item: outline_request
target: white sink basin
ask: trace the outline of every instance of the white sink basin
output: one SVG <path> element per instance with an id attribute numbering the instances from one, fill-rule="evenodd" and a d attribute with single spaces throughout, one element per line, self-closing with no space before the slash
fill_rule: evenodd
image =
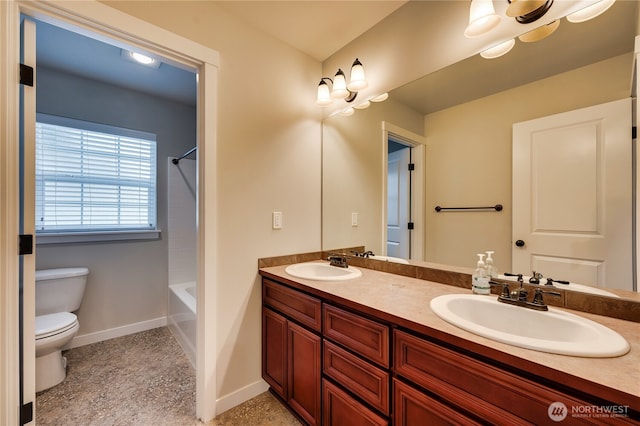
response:
<path id="1" fill-rule="evenodd" d="M 404 264 L 409 264 L 409 261 L 405 259 L 396 257 L 380 255 L 373 255 L 375 256 L 370 256 L 369 259 L 384 261 L 399 263 Z"/>
<path id="2" fill-rule="evenodd" d="M 431 310 L 442 319 L 458 327 L 475 334 L 504 343 L 538 351 L 574 356 L 600 358 L 622 356 L 630 350 L 629 344 L 621 335 L 602 325 L 582 317 L 550 307 L 548 311 L 539 311 L 498 302 L 495 296 L 465 295 L 455 294 L 436 297 L 431 302 Z"/>
<path id="3" fill-rule="evenodd" d="M 295 277 L 305 279 L 321 281 L 342 281 L 360 277 L 362 273 L 360 270 L 350 266 L 347 268 L 332 266 L 328 263 L 313 262 L 309 263 L 301 263 L 290 265 L 285 268 L 285 272 Z"/>
<path id="4" fill-rule="evenodd" d="M 577 291 L 597 295 L 612 297 L 618 298 L 619 296 L 615 294 L 597 287 L 590 286 L 571 282 L 568 284 L 562 284 L 556 283 L 552 286 L 548 286 L 544 285 L 546 282 L 546 277 L 541 280 L 541 286 L 548 289 L 551 287 L 568 290 Z M 497 277 L 504 280 L 517 281 L 517 277 L 501 275 Z M 529 283 L 529 276 L 522 276 L 525 283 Z"/>

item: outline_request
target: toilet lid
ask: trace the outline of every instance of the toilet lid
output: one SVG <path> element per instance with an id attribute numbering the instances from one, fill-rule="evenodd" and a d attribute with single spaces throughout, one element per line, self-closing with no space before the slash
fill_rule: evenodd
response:
<path id="1" fill-rule="evenodd" d="M 77 317 L 75 314 L 67 312 L 58 313 L 36 316 L 36 339 L 40 339 L 66 331 L 76 325 L 77 321 Z"/>

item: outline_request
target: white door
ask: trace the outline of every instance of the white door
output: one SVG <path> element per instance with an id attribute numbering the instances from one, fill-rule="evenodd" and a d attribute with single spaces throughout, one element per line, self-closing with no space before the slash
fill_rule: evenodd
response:
<path id="1" fill-rule="evenodd" d="M 410 148 L 408 147 L 393 152 L 388 154 L 387 210 L 387 255 L 406 259 L 410 259 L 410 248 L 411 244 L 409 227 L 411 206 L 410 203 L 410 178 L 409 174 L 410 152 Z"/>
<path id="2" fill-rule="evenodd" d="M 32 85 L 22 83 L 20 88 L 21 110 L 20 117 L 21 121 L 20 150 L 21 163 L 20 182 L 20 234 L 33 236 L 32 250 L 35 250 L 35 126 L 36 100 L 35 90 L 36 48 L 36 27 L 35 22 L 25 18 L 22 23 L 21 46 L 21 63 L 30 67 L 33 71 L 33 80 Z M 22 360 L 20 376 L 22 390 L 21 401 L 23 406 L 32 403 L 31 409 L 25 408 L 21 413 L 22 424 L 33 418 L 35 409 L 35 254 L 20 256 L 19 266 L 20 288 L 21 341 L 20 354 Z M 29 74 L 22 71 L 22 75 Z"/>
<path id="3" fill-rule="evenodd" d="M 515 124 L 513 128 L 513 197 L 512 272 L 529 275 L 534 270 L 548 277 L 602 287 L 632 290 L 632 181 L 631 98 Z"/>

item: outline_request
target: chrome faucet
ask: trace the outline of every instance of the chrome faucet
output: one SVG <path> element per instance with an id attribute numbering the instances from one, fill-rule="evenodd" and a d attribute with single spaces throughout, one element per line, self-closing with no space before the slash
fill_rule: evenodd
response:
<path id="1" fill-rule="evenodd" d="M 331 266 L 334 266 L 344 268 L 348 268 L 347 257 L 344 255 L 334 254 L 330 254 L 327 259 L 330 263 Z"/>
<path id="2" fill-rule="evenodd" d="M 549 294 L 555 296 L 561 296 L 561 293 L 543 290 L 540 288 L 536 288 L 532 300 L 528 302 L 528 291 L 523 286 L 522 276 L 519 274 L 518 281 L 521 287 L 511 292 L 507 283 L 499 283 L 490 281 L 490 285 L 502 285 L 502 291 L 498 298 L 499 302 L 541 311 L 548 311 L 548 307 L 544 301 L 543 294 Z"/>

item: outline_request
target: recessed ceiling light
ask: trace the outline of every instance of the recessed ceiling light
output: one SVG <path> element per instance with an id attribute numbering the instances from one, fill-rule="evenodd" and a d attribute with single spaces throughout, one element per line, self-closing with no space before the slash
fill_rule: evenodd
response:
<path id="1" fill-rule="evenodd" d="M 121 52 L 121 56 L 131 61 L 148 67 L 157 68 L 160 66 L 160 61 L 152 57 L 136 52 L 125 50 L 123 49 Z"/>

